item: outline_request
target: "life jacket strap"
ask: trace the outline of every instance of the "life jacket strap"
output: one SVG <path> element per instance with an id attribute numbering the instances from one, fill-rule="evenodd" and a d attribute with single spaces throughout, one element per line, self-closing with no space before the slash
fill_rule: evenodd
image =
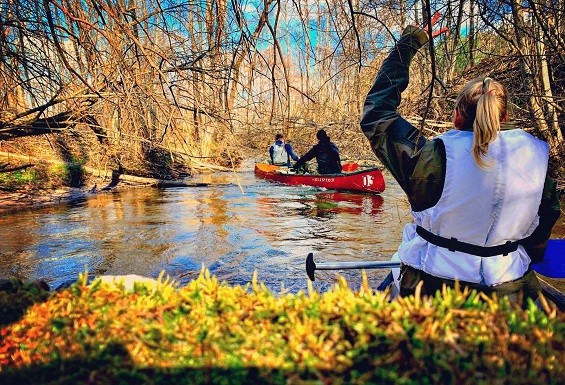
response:
<path id="1" fill-rule="evenodd" d="M 485 247 L 472 244 L 460 241 L 453 237 L 451 238 L 446 238 L 432 233 L 420 226 L 416 226 L 416 233 L 425 240 L 437 246 L 445 248 L 451 251 L 458 251 L 482 257 L 490 257 L 498 255 L 506 255 L 517 250 L 518 249 L 519 241 L 509 241 L 501 245 Z"/>

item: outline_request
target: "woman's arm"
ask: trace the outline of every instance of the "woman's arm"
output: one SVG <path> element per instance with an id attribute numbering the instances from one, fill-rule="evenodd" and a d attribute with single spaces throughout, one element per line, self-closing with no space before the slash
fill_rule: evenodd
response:
<path id="1" fill-rule="evenodd" d="M 294 151 L 294 150 L 291 144 L 290 143 L 286 143 L 285 146 L 285 148 L 287 152 L 291 158 L 292 160 L 297 161 L 299 158 Z"/>
<path id="2" fill-rule="evenodd" d="M 428 40 L 427 34 L 422 30 L 412 26 L 408 26 L 404 31 L 400 39 L 384 61 L 372 87 L 367 96 L 365 101 L 363 115 L 361 121 L 361 127 L 366 136 L 370 139 L 383 132 L 392 121 L 400 117 L 397 112 L 397 108 L 401 100 L 401 93 L 405 90 L 408 85 L 409 79 L 409 67 L 412 60 L 418 49 L 424 45 Z"/>
<path id="3" fill-rule="evenodd" d="M 544 188 L 542 196 L 542 200 L 538 210 L 539 220 L 539 225 L 529 237 L 524 239 L 520 242 L 525 248 L 533 263 L 541 261 L 547 247 L 547 242 L 551 235 L 552 229 L 560 215 L 560 203 L 556 188 L 556 182 L 551 178 L 547 177 L 545 181 Z"/>
<path id="4" fill-rule="evenodd" d="M 420 211 L 435 205 L 441 196 L 445 174 L 445 151 L 442 141 L 427 141 L 416 128 L 398 114 L 397 109 L 401 101 L 401 94 L 409 84 L 409 66 L 417 51 L 429 40 L 424 30 L 410 25 L 404 31 L 400 39 L 384 61 L 372 87 L 366 98 L 361 123 L 362 130 L 369 140 L 374 152 L 383 164 L 391 173 L 406 193 L 414 211 Z"/>

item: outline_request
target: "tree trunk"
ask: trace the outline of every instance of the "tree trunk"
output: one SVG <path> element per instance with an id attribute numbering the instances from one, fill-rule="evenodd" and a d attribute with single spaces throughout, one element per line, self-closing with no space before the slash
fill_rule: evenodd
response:
<path id="1" fill-rule="evenodd" d="M 468 55 L 469 61 L 468 67 L 470 68 L 474 67 L 475 63 L 475 50 L 476 46 L 475 35 L 475 0 L 469 0 L 469 29 L 468 33 L 469 38 L 468 43 L 469 51 Z"/>
<path id="2" fill-rule="evenodd" d="M 520 50 L 520 63 L 522 72 L 524 76 L 529 94 L 529 102 L 534 121 L 542 137 L 550 146 L 550 152 L 552 156 L 558 156 L 560 144 L 544 114 L 543 101 L 539 96 L 542 91 L 536 87 L 536 75 L 540 72 L 537 64 L 544 60 L 536 51 L 537 42 L 531 42 L 532 39 L 527 36 L 526 31 L 534 27 L 533 25 L 526 25 L 523 15 L 524 9 L 519 0 L 513 0 L 512 5 L 512 12 L 516 34 L 517 46 Z"/>

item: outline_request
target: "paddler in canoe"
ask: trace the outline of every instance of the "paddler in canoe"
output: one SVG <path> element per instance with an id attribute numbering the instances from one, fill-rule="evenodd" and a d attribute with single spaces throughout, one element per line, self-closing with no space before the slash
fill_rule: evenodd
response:
<path id="1" fill-rule="evenodd" d="M 285 136 L 281 133 L 277 133 L 275 136 L 275 141 L 269 148 L 269 154 L 272 165 L 291 167 L 291 159 L 295 161 L 299 159 L 290 143 L 285 142 Z"/>
<path id="2" fill-rule="evenodd" d="M 507 92 L 501 83 L 488 77 L 475 78 L 467 84 L 457 99 L 453 116 L 453 129 L 433 139 L 427 139 L 397 112 L 401 93 L 408 87 L 410 63 L 418 50 L 432 38 L 442 34 L 446 29 L 431 31 L 438 18 L 437 13 L 431 20 L 431 27 L 406 26 L 401 37 L 384 62 L 366 99 L 360 124 L 376 155 L 391 173 L 408 196 L 414 222 L 406 225 L 396 257 L 401 261 L 400 296 L 413 293 L 418 283 L 423 280 L 422 294 L 432 295 L 444 284 L 454 286 L 456 279 L 461 284 L 489 294 L 507 295 L 511 300 L 530 297 L 535 299 L 541 290 L 539 281 L 529 264 L 542 258 L 552 229 L 560 213 L 555 181 L 547 176 L 549 149 L 547 144 L 520 129 L 506 129 L 501 126 L 508 121 Z"/>
<path id="3" fill-rule="evenodd" d="M 330 139 L 325 130 L 322 129 L 317 132 L 316 136 L 319 142 L 315 145 L 294 164 L 292 170 L 297 171 L 309 161 L 316 158 L 317 164 L 317 170 L 318 174 L 340 174 L 342 171 L 341 161 L 338 147 Z"/>

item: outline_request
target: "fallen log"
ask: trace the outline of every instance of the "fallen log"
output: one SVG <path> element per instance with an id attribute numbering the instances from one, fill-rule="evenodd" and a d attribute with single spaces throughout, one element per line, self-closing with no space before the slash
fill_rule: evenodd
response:
<path id="1" fill-rule="evenodd" d="M 9 168 L 5 167 L 0 167 L 0 173 L 4 173 L 16 171 L 28 168 L 34 166 L 34 164 L 27 164 L 19 166 Z"/>
<path id="2" fill-rule="evenodd" d="M 205 187 L 211 185 L 208 183 L 195 182 L 191 182 L 184 180 L 167 180 L 152 178 L 142 177 L 125 174 L 119 174 L 117 178 L 121 181 L 132 183 L 140 185 L 144 185 L 152 187 L 158 187 L 162 188 L 169 187 Z M 92 169 L 88 167 L 84 167 L 84 170 L 94 175 L 100 175 L 97 173 L 101 170 Z M 112 173 L 111 171 L 109 177 L 112 178 Z"/>

